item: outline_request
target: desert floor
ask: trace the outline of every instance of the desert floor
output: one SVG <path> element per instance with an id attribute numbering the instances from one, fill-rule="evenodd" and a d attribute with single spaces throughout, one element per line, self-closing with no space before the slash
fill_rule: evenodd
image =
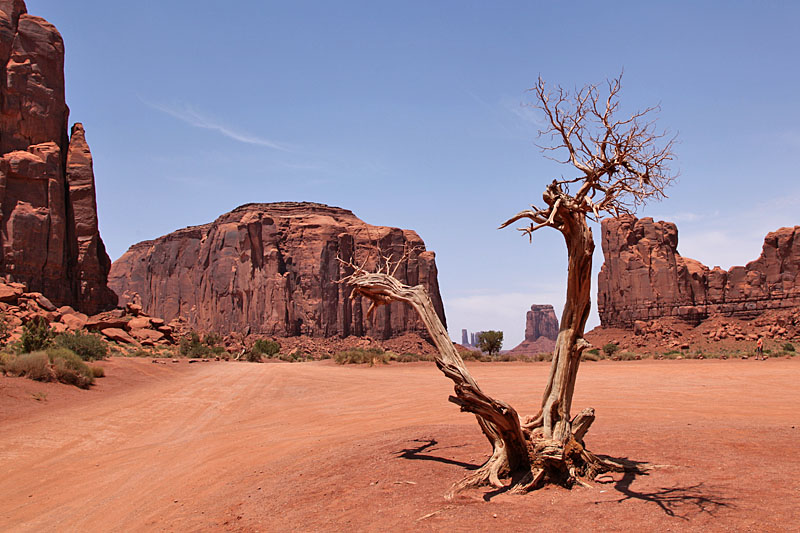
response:
<path id="1" fill-rule="evenodd" d="M 452 387 L 430 362 L 372 367 L 338 366 L 329 361 L 295 364 L 202 363 L 157 365 L 143 359 L 113 359 L 104 363 L 107 375 L 90 391 L 14 378 L 0 378 L 0 531 L 783 531 L 800 530 L 800 358 L 762 361 L 718 360 L 587 362 L 581 367 L 573 410 L 594 406 L 598 416 L 586 443 L 596 453 L 659 465 L 647 475 L 616 474 L 614 483 L 570 490 L 550 487 L 524 496 L 474 490 L 447 502 L 443 497 L 449 486 L 488 457 L 489 449 L 473 417 L 446 401 Z M 477 363 L 469 365 L 481 386 L 492 396 L 508 401 L 524 414 L 534 413 L 548 372 L 548 363 Z"/>

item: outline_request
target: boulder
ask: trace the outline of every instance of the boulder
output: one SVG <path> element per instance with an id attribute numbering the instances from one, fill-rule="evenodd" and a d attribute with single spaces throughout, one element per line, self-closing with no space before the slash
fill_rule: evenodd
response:
<path id="1" fill-rule="evenodd" d="M 16 304 L 19 297 L 25 292 L 20 288 L 14 287 L 10 285 L 4 283 L 0 283 L 0 302 Z"/>
<path id="2" fill-rule="evenodd" d="M 110 340 L 128 344 L 136 344 L 135 339 L 128 334 L 125 330 L 117 328 L 106 328 L 101 330 L 101 333 Z"/>
<path id="3" fill-rule="evenodd" d="M 131 336 L 141 341 L 148 341 L 152 343 L 158 342 L 164 338 L 164 334 L 158 331 L 150 329 L 131 329 L 130 332 Z"/>
<path id="4" fill-rule="evenodd" d="M 89 330 L 104 330 L 108 328 L 125 328 L 130 318 L 119 312 L 111 311 L 91 316 L 86 322 L 85 327 Z"/>
<path id="5" fill-rule="evenodd" d="M 74 330 L 79 330 L 85 327 L 89 318 L 79 312 L 74 314 L 66 314 L 61 316 L 61 323 L 65 324 L 69 329 Z"/>
<path id="6" fill-rule="evenodd" d="M 149 328 L 151 325 L 151 321 L 149 317 L 135 317 L 128 321 L 125 327 L 130 331 L 136 329 L 140 329 Z"/>

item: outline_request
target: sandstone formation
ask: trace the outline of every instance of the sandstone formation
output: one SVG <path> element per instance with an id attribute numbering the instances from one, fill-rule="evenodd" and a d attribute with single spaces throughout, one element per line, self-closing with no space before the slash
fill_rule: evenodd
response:
<path id="1" fill-rule="evenodd" d="M 526 313 L 526 322 L 525 339 L 518 346 L 511 350 L 511 353 L 522 355 L 533 355 L 541 353 L 551 352 L 555 347 L 555 341 L 558 335 L 559 326 L 553 306 L 549 304 L 533 304 L 530 311 Z"/>
<path id="2" fill-rule="evenodd" d="M 23 0 L 0 0 L 0 147 L 0 275 L 9 281 L 24 283 L 33 291 L 42 293 L 58 305 L 69 305 L 90 314 L 116 305 L 116 296 L 105 286 L 110 264 L 97 229 L 94 181 L 90 156 L 81 125 L 75 126 L 71 143 L 67 134 L 68 111 L 64 94 L 64 44 L 56 28 L 45 20 L 27 14 Z"/>
<path id="3" fill-rule="evenodd" d="M 182 229 L 157 239 L 136 244 L 112 265 L 108 283 L 126 302 L 138 292 L 144 312 L 170 320 L 182 315 L 193 329 L 223 333 L 252 334 L 279 336 L 344 337 L 352 335 L 386 339 L 411 331 L 424 332 L 424 328 L 410 307 L 396 303 L 376 309 L 372 320 L 367 319 L 368 303 L 358 298 L 351 302 L 348 288 L 336 282 L 351 272 L 338 258 L 373 268 L 377 259 L 376 244 L 382 256 L 396 260 L 408 253 L 394 275 L 408 285 L 422 284 L 427 288 L 442 320 L 444 313 L 439 293 L 434 253 L 426 250 L 423 242 L 414 231 L 368 225 L 346 210 L 315 203 L 282 202 L 267 204 L 247 204 L 221 216 L 214 223 Z"/>
<path id="4" fill-rule="evenodd" d="M 4 325 L 8 339 L 0 338 L 0 342 L 17 342 L 22 338 L 23 325 L 33 320 L 44 320 L 55 334 L 70 331 L 83 331 L 98 332 L 108 339 L 123 344 L 149 346 L 174 344 L 180 330 L 179 325 L 177 331 L 171 326 L 165 324 L 165 320 L 144 315 L 134 306 L 129 305 L 124 309 L 114 309 L 90 317 L 68 305 L 57 307 L 49 298 L 38 292 L 30 292 L 24 283 L 12 282 L 6 283 L 0 281 L 0 320 Z"/>
<path id="5" fill-rule="evenodd" d="M 714 315 L 751 319 L 768 311 L 800 308 L 800 226 L 780 229 L 766 236 L 760 257 L 744 266 L 736 266 L 727 271 L 718 268 L 710 269 L 695 260 L 683 257 L 677 252 L 678 234 L 676 225 L 668 222 L 655 222 L 650 218 L 638 219 L 630 215 L 602 221 L 602 244 L 605 260 L 598 278 L 598 308 L 602 326 L 631 329 L 639 323 L 665 317 L 677 317 L 695 326 Z"/>

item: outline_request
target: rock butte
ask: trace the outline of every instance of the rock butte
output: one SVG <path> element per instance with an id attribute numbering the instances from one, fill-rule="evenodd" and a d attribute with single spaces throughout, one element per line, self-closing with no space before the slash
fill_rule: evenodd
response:
<path id="1" fill-rule="evenodd" d="M 25 284 L 30 291 L 42 293 L 58 306 L 69 305 L 89 315 L 113 307 L 117 304 L 117 297 L 105 284 L 111 264 L 98 231 L 95 188 L 91 156 L 81 123 L 74 125 L 70 139 L 67 130 L 69 112 L 64 95 L 64 47 L 62 38 L 54 26 L 41 18 L 28 15 L 23 0 L 0 0 L 0 137 L 0 275 L 8 281 Z"/>
<path id="2" fill-rule="evenodd" d="M 652 218 L 641 219 L 629 215 L 606 220 L 602 223 L 602 245 L 605 261 L 598 277 L 598 308 L 602 326 L 632 329 L 637 321 L 645 321 L 666 317 L 677 317 L 695 325 L 714 315 L 752 319 L 769 310 L 792 309 L 800 308 L 800 226 L 780 229 L 766 236 L 760 257 L 744 266 L 735 266 L 726 272 L 718 267 L 710 269 L 696 260 L 682 257 L 677 251 L 678 231 L 674 223 L 654 222 Z"/>
<path id="3" fill-rule="evenodd" d="M 558 321 L 553 306 L 548 304 L 534 304 L 526 315 L 526 322 L 525 339 L 516 347 L 509 352 L 521 355 L 534 355 L 548 352 L 552 352 L 555 346 L 555 341 L 558 335 L 559 327 Z"/>
<path id="4" fill-rule="evenodd" d="M 383 340 L 408 332 L 424 332 L 424 327 L 410 307 L 397 303 L 376 308 L 374 320 L 366 320 L 369 304 L 360 298 L 350 301 L 348 288 L 336 282 L 351 271 L 339 258 L 374 268 L 377 260 L 376 245 L 382 256 L 398 260 L 408 251 L 408 257 L 401 262 L 395 274 L 398 279 L 410 285 L 423 284 L 428 290 L 439 315 L 444 321 L 444 312 L 439 292 L 434 255 L 414 231 L 366 224 L 348 210 L 308 202 L 281 202 L 243 205 L 208 224 L 182 229 L 154 240 L 135 244 L 112 265 L 108 283 L 125 302 L 139 294 L 145 313 L 170 320 L 183 315 L 193 328 L 223 333 L 260 334 L 287 337 L 302 335 L 324 337 L 368 336 Z"/>

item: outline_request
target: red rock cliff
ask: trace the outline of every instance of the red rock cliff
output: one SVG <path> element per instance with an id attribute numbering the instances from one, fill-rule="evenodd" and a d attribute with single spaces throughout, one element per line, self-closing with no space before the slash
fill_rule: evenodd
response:
<path id="1" fill-rule="evenodd" d="M 116 295 L 106 287 L 106 279 L 110 264 L 98 232 L 94 182 L 89 151 L 84 139 L 82 126 L 76 125 L 71 146 L 67 133 L 68 110 L 64 94 L 64 43 L 57 29 L 42 18 L 28 15 L 23 0 L 0 0 L 0 127 L 0 275 L 12 281 L 25 282 L 29 290 L 43 293 L 57 305 L 69 305 L 90 314 L 116 305 Z"/>
<path id="2" fill-rule="evenodd" d="M 555 347 L 555 341 L 558 335 L 559 328 L 558 321 L 553 306 L 549 304 L 533 304 L 526 315 L 526 320 L 525 339 L 517 346 L 509 351 L 512 353 L 529 356 L 552 351 Z"/>
<path id="3" fill-rule="evenodd" d="M 359 265 L 368 259 L 367 268 L 373 266 L 376 259 L 373 249 L 376 242 L 384 256 L 401 257 L 405 248 L 412 251 L 394 275 L 410 285 L 422 284 L 427 288 L 442 320 L 444 316 L 433 252 L 425 251 L 424 243 L 414 231 L 368 225 L 346 210 L 313 203 L 282 202 L 244 205 L 206 225 L 186 228 L 154 240 L 134 245 L 112 265 L 109 284 L 125 300 L 138 292 L 146 312 L 170 320 L 178 316 L 184 316 L 194 328 L 224 333 L 237 332 L 286 336 L 305 335 L 319 337 L 365 335 L 382 340 L 409 331 L 425 331 L 410 307 L 396 303 L 376 309 L 373 321 L 365 319 L 369 303 L 360 299 L 350 301 L 348 288 L 335 282 L 348 273 L 336 258 L 354 258 Z"/>
<path id="4" fill-rule="evenodd" d="M 632 328 L 635 320 L 645 321 L 667 316 L 675 316 L 695 324 L 714 314 L 752 318 L 769 309 L 795 308 L 800 306 L 800 226 L 780 229 L 766 236 L 760 257 L 744 266 L 736 266 L 727 271 L 717 268 L 711 269 L 692 259 L 682 257 L 677 251 L 678 233 L 675 223 L 655 222 L 650 218 L 637 219 L 631 215 L 604 220 L 602 224 L 602 245 L 605 261 L 598 278 L 598 308 L 602 326 Z"/>

